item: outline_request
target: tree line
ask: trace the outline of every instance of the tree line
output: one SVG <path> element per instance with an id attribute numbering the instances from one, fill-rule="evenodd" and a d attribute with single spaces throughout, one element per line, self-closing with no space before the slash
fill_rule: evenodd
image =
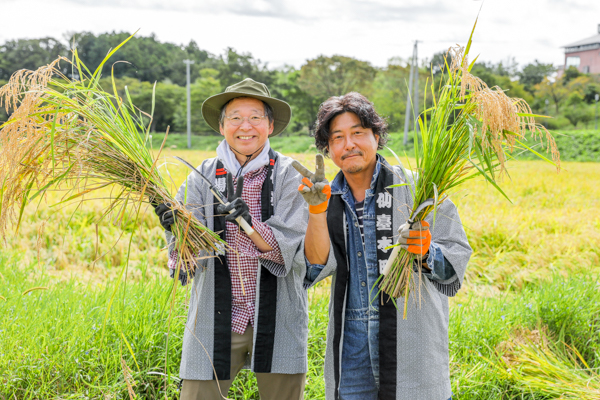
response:
<path id="1" fill-rule="evenodd" d="M 376 67 L 365 61 L 339 55 L 321 56 L 308 60 L 300 67 L 288 66 L 274 68 L 249 54 L 228 47 L 220 54 L 214 54 L 202 49 L 193 39 L 187 44 L 176 44 L 159 41 L 154 35 L 133 37 L 127 44 L 114 54 L 104 68 L 105 88 L 109 88 L 111 71 L 116 78 L 117 88 L 122 94 L 126 85 L 134 103 L 141 109 L 147 111 L 151 109 L 153 89 L 155 93 L 155 110 L 152 129 L 156 131 L 165 131 L 168 125 L 171 132 L 186 132 L 186 67 L 183 61 L 188 59 L 194 62 L 190 67 L 191 85 L 192 132 L 205 135 L 212 132 L 201 117 L 200 107 L 204 99 L 247 77 L 265 83 L 275 97 L 288 101 L 292 106 L 293 118 L 287 132 L 292 133 L 308 133 L 313 126 L 318 107 L 328 97 L 355 91 L 361 92 L 374 102 L 378 111 L 387 117 L 391 130 L 396 131 L 403 129 L 410 70 L 410 65 L 400 57 L 392 57 L 385 67 Z M 525 98 L 536 113 L 551 115 L 555 118 L 544 122 L 551 128 L 580 127 L 587 124 L 593 119 L 595 95 L 600 92 L 600 77 L 581 73 L 572 67 L 557 79 L 554 66 L 535 61 L 520 68 L 513 59 L 504 63 L 476 63 L 472 72 L 491 86 L 499 86 L 511 96 Z M 0 45 L 0 85 L 4 84 L 16 70 L 35 69 L 50 62 L 60 56 L 70 58 L 72 48 L 76 48 L 80 57 L 89 68 L 95 68 L 108 53 L 131 34 L 124 32 L 101 33 L 80 32 L 67 34 L 62 41 L 51 37 L 9 40 Z M 441 51 L 419 65 L 420 111 L 431 105 L 431 94 L 425 95 L 425 85 L 438 85 L 443 73 L 445 52 Z M 61 62 L 62 72 L 70 78 L 72 73 L 67 62 Z M 0 121 L 8 118 L 4 109 L 0 114 Z"/>

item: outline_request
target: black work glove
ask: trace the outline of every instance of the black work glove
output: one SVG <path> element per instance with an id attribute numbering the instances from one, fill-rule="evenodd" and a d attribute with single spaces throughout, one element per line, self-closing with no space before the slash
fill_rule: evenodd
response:
<path id="1" fill-rule="evenodd" d="M 160 223 L 166 231 L 171 232 L 171 225 L 175 224 L 175 219 L 177 214 L 177 210 L 172 209 L 172 205 L 169 203 L 163 203 L 159 204 L 151 203 L 154 207 L 156 214 L 159 218 Z"/>
<path id="2" fill-rule="evenodd" d="M 252 227 L 252 221 L 248 206 L 242 198 L 243 186 L 243 177 L 240 177 L 237 181 L 237 187 L 234 195 L 233 183 L 233 179 L 230 173 L 227 173 L 227 182 L 228 204 L 220 204 L 217 208 L 217 212 L 220 214 L 225 214 L 225 220 L 234 223 L 239 226 L 239 223 L 235 220 L 241 216 Z M 234 210 L 234 212 L 230 214 L 230 210 Z"/>

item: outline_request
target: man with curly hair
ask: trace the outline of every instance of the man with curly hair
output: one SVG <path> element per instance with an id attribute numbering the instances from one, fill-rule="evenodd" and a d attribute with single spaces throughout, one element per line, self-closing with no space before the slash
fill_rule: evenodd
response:
<path id="1" fill-rule="evenodd" d="M 308 226 L 303 244 L 307 272 L 304 286 L 309 287 L 332 274 L 330 310 L 325 363 L 326 400 L 445 400 L 451 397 L 449 370 L 448 331 L 449 314 L 448 299 L 460 289 L 471 250 L 454 204 L 448 199 L 439 206 L 434 226 L 431 216 L 424 221 L 412 224 L 406 223 L 413 205 L 409 185 L 413 184 L 415 178 L 398 166 L 391 166 L 378 152 L 387 142 L 387 125 L 364 96 L 354 92 L 338 97 L 332 97 L 322 104 L 318 113 L 315 137 L 317 148 L 331 158 L 340 171 L 330 185 L 325 178 L 323 156 L 317 154 L 317 168 L 315 174 L 295 161 L 294 166 L 304 177 L 298 190 L 309 205 Z M 404 309 L 404 298 L 392 299 L 377 290 L 377 284 L 391 252 L 390 246 L 398 240 L 402 246 L 421 260 L 423 269 L 415 268 L 413 280 L 421 286 L 412 292 L 422 295 L 421 301 L 411 298 L 408 304 L 408 317 L 405 321 L 398 310 Z M 389 187 L 400 183 L 409 183 L 403 186 Z"/>

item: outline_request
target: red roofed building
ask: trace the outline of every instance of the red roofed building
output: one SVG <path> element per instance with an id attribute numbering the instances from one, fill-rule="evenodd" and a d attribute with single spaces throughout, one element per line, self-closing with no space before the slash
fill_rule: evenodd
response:
<path id="1" fill-rule="evenodd" d="M 565 63 L 564 68 L 565 70 L 574 65 L 579 71 L 583 73 L 600 74 L 600 25 L 598 25 L 598 34 L 594 36 L 563 46 L 565 49 Z"/>

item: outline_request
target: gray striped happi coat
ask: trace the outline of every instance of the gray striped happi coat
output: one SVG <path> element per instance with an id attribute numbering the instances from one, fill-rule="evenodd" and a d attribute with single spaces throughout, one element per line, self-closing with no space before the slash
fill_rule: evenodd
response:
<path id="1" fill-rule="evenodd" d="M 434 227 L 432 212 L 426 219 L 432 228 L 432 240 L 441 248 L 444 255 L 454 268 L 456 275 L 445 282 L 436 282 L 423 277 L 420 289 L 421 301 L 410 298 L 408 304 L 407 320 L 402 320 L 402 311 L 404 307 L 404 298 L 397 299 L 398 308 L 393 323 L 384 325 L 381 320 L 380 345 L 380 357 L 385 354 L 386 349 L 381 347 L 382 337 L 385 343 L 391 343 L 387 355 L 395 353 L 395 374 L 391 380 L 395 382 L 395 388 L 384 392 L 380 390 L 380 400 L 447 400 L 451 395 L 448 334 L 449 316 L 448 296 L 454 296 L 461 287 L 468 261 L 472 252 L 463 229 L 456 207 L 450 200 L 446 200 L 438 209 Z M 324 268 L 313 284 L 329 275 L 333 275 L 329 314 L 325 368 L 326 399 L 335 400 L 339 383 L 335 378 L 341 376 L 341 355 L 343 343 L 343 330 L 347 290 L 336 288 L 336 279 L 339 274 L 332 240 L 328 261 Z M 404 186 L 391 189 L 395 204 L 393 215 L 393 227 L 397 228 L 405 222 L 410 214 L 408 209 L 413 206 L 409 188 Z M 401 179 L 407 179 L 399 166 L 390 167 L 393 171 L 393 183 L 403 183 Z M 385 326 L 395 326 L 395 333 L 386 337 Z M 336 349 L 333 344 L 335 334 L 342 336 Z M 340 370 L 335 374 L 334 364 L 340 365 Z M 346 230 L 345 225 L 339 228 L 345 234 Z M 418 282 L 419 278 L 415 272 L 414 280 Z M 412 177 L 408 177 L 408 182 L 413 183 Z M 340 361 L 334 363 L 334 357 Z M 391 371 L 384 371 L 388 376 Z"/>
<path id="2" fill-rule="evenodd" d="M 266 335 L 271 341 L 269 348 L 260 355 L 256 349 L 265 343 L 256 343 L 256 334 L 264 328 L 259 322 L 259 313 L 263 308 L 260 299 L 261 274 L 270 274 L 267 270 L 259 266 L 257 273 L 256 308 L 254 323 L 254 353 L 252 359 L 247 360 L 245 367 L 257 372 L 293 374 L 307 372 L 308 305 L 306 291 L 303 287 L 306 266 L 303 257 L 300 262 L 293 260 L 299 251 L 306 229 L 308 214 L 304 199 L 296 192 L 301 177 L 291 165 L 291 159 L 279 153 L 272 172 L 274 213 L 266 222 L 273 232 L 285 261 L 285 267 L 274 280 L 277 284 L 271 286 L 276 289 L 276 307 L 267 308 L 275 311 L 273 315 L 263 315 L 263 320 L 271 321 Z M 221 312 L 215 283 L 216 279 L 229 279 L 229 271 L 215 273 L 215 257 L 198 260 L 191 290 L 189 311 L 184 333 L 180 377 L 187 380 L 214 380 L 213 364 L 223 363 L 218 379 L 229 379 L 227 364 L 230 359 L 230 325 L 214 323 Z M 213 212 L 214 197 L 206 183 L 193 172 L 187 177 L 187 184 L 182 185 L 176 197 L 181 201 L 187 196 L 186 205 L 203 224 L 212 230 L 214 225 Z M 204 161 L 198 169 L 209 179 L 214 182 L 218 159 L 214 158 Z M 168 231 L 169 254 L 174 248 L 174 240 Z"/>

